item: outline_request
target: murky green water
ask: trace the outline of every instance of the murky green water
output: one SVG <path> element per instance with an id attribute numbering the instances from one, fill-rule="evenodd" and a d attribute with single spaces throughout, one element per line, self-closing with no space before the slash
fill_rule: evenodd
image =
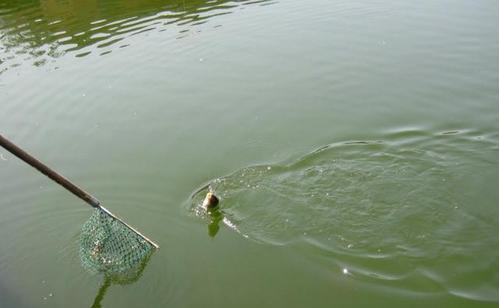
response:
<path id="1" fill-rule="evenodd" d="M 0 131 L 98 197 L 104 205 L 160 244 L 136 279 L 111 282 L 84 269 L 78 254 L 80 229 L 92 213 L 92 209 L 0 148 L 0 307 L 90 307 L 98 301 L 105 307 L 496 307 L 499 303 L 499 62 L 499 4 L 493 1 L 374 1 L 282 0 L 276 1 L 42 0 L 38 1 L 0 1 Z M 220 210 L 208 214 L 199 207 L 208 184 L 221 197 Z"/>

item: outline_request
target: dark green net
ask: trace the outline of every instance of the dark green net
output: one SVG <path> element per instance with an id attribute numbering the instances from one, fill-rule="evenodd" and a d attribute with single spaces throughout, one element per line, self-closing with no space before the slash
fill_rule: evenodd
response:
<path id="1" fill-rule="evenodd" d="M 85 223 L 82 228 L 80 242 L 80 257 L 83 266 L 90 271 L 96 273 L 103 273 L 107 275 L 128 275 L 136 271 L 140 270 L 142 262 L 150 256 L 153 246 L 147 242 L 140 236 L 131 230 L 121 222 L 115 219 L 100 209 L 95 209 L 93 214 Z"/>

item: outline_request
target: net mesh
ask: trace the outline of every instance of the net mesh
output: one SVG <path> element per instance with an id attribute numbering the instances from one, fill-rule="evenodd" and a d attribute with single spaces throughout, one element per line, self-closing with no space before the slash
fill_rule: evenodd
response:
<path id="1" fill-rule="evenodd" d="M 153 251 L 153 246 L 123 224 L 100 209 L 95 209 L 91 217 L 85 223 L 82 228 L 80 242 L 80 256 L 82 264 L 87 270 L 96 273 L 103 273 L 107 275 L 132 275 L 136 271 L 140 271 L 143 264 Z"/>

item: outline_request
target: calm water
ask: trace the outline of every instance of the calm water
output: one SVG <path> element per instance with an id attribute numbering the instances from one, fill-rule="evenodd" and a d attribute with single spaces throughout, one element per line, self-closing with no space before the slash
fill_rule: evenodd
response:
<path id="1" fill-rule="evenodd" d="M 151 256 L 138 280 L 112 284 L 82 267 L 78 253 L 80 228 L 93 212 L 88 206 L 0 148 L 0 307 L 91 307 L 97 297 L 103 307 L 498 307 L 499 299 L 499 4 L 495 1 L 369 1 L 297 0 L 225 1 L 179 0 L 5 1 L 0 1 L 0 132 L 96 195 L 104 205 L 159 243 L 162 248 Z M 222 198 L 220 210 L 210 215 L 199 209 L 207 184 Z"/>

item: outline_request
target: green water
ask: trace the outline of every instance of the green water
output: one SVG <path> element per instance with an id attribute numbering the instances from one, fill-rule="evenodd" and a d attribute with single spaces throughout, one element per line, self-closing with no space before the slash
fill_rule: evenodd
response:
<path id="1" fill-rule="evenodd" d="M 92 214 L 92 209 L 0 147 L 0 307 L 89 307 L 99 302 L 102 307 L 493 307 L 499 305 L 499 5 L 494 1 L 365 1 L 299 0 L 259 1 L 66 0 L 4 1 L 0 1 L 0 132 L 95 195 L 104 205 L 162 246 L 147 261 L 137 278 L 124 282 L 108 280 L 85 269 L 78 254 L 81 227 Z M 199 207 L 208 184 L 221 197 L 220 209 L 210 214 Z"/>

